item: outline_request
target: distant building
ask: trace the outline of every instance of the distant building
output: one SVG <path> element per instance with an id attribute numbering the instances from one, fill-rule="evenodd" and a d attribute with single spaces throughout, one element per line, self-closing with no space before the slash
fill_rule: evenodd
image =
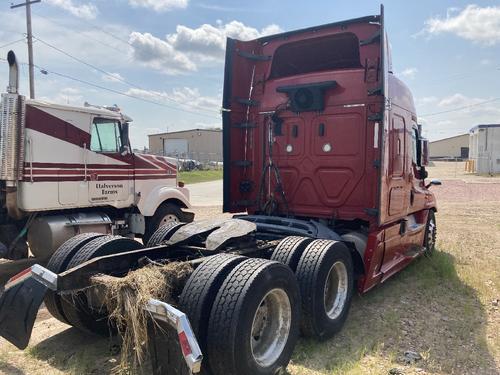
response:
<path id="1" fill-rule="evenodd" d="M 211 161 L 222 162 L 222 130 L 218 129 L 193 129 L 183 131 L 169 132 L 149 135 L 149 147 L 150 153 L 160 155 L 170 156 L 185 159 L 191 159 L 202 162 L 207 162 Z"/>
<path id="2" fill-rule="evenodd" d="M 469 134 L 464 134 L 437 140 L 429 143 L 429 150 L 431 159 L 453 159 L 457 158 L 462 159 L 468 159 L 469 155 Z"/>
<path id="3" fill-rule="evenodd" d="M 478 173 L 488 173 L 492 174 L 496 173 L 500 173 L 500 124 L 488 124 L 486 125 L 477 125 L 470 130 L 470 154 L 469 159 L 474 160 L 475 170 Z"/>

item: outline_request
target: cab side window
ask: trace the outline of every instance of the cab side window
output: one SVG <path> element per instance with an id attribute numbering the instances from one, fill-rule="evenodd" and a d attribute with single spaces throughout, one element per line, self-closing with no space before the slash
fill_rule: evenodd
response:
<path id="1" fill-rule="evenodd" d="M 120 133 L 120 125 L 118 121 L 109 119 L 95 118 L 93 121 L 91 131 L 91 137 L 90 150 L 95 152 L 112 153 L 116 153 L 120 151 L 122 145 Z"/>

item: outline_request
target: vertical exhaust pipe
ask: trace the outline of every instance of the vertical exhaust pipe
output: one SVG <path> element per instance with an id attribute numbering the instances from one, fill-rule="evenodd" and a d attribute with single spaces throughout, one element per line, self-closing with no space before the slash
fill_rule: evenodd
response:
<path id="1" fill-rule="evenodd" d="M 19 82 L 19 68 L 15 53 L 12 50 L 8 52 L 7 59 L 9 66 L 9 85 L 7 88 L 7 92 L 11 94 L 18 94 Z"/>

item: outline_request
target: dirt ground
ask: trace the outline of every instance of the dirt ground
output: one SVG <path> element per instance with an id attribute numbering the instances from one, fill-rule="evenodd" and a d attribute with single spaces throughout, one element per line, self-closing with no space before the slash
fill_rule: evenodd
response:
<path id="1" fill-rule="evenodd" d="M 355 297 L 346 325 L 336 337 L 322 343 L 301 339 L 286 372 L 295 374 L 500 374 L 500 178 L 467 174 L 463 172 L 463 164 L 440 162 L 429 168 L 430 177 L 442 179 L 444 185 L 432 187 L 438 199 L 438 250 L 432 258 L 421 258 L 402 272 L 365 295 Z M 84 335 L 52 318 L 45 309 L 40 309 L 28 349 L 20 351 L 2 339 L 0 343 L 0 374 L 103 374 L 119 372 L 119 347 L 113 340 Z M 204 207 L 196 210 L 197 219 L 219 216 L 221 207 Z M 405 351 L 417 352 L 422 358 L 415 361 L 406 361 Z"/>

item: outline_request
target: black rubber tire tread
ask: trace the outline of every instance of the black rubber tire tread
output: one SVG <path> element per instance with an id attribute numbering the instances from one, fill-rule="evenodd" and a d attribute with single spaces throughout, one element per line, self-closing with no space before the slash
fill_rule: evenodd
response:
<path id="1" fill-rule="evenodd" d="M 352 258 L 347 246 L 342 242 L 330 240 L 315 240 L 308 245 L 300 260 L 295 274 L 299 284 L 302 304 L 301 315 L 301 331 L 304 336 L 309 337 L 314 337 L 321 340 L 327 339 L 331 337 L 341 329 L 347 317 L 351 302 L 354 284 L 354 278 Z M 343 310 L 339 316 L 334 321 L 327 316 L 324 305 L 324 285 L 330 269 L 333 264 L 338 260 L 342 260 L 347 269 L 348 277 L 348 290 L 346 299 Z"/>
<path id="2" fill-rule="evenodd" d="M 143 243 L 145 244 L 149 243 L 149 241 L 154 233 L 161 227 L 161 221 L 166 215 L 171 214 L 175 215 L 179 220 L 179 222 L 184 222 L 186 221 L 183 213 L 181 209 L 177 204 L 164 202 L 157 209 L 153 216 L 146 218 L 146 228 L 145 232 L 143 236 Z"/>
<path id="3" fill-rule="evenodd" d="M 302 254 L 305 249 L 313 240 L 312 238 L 297 236 L 290 236 L 283 239 L 274 250 L 272 255 L 271 260 L 277 261 L 284 264 L 288 266 L 295 272 L 299 261 Z"/>
<path id="4" fill-rule="evenodd" d="M 424 234 L 424 242 L 423 247 L 424 245 L 425 250 L 424 254 L 428 257 L 430 257 L 434 254 L 437 234 L 438 229 L 434 211 L 435 210 L 431 209 L 429 211 Z M 432 218 L 436 227 L 434 232 L 433 239 L 434 245 L 432 249 L 428 249 L 428 239 L 429 223 Z"/>
<path id="5" fill-rule="evenodd" d="M 104 234 L 96 233 L 83 233 L 69 239 L 60 246 L 51 257 L 46 267 L 54 273 L 58 274 L 66 270 L 67 266 L 76 252 L 87 243 L 96 238 L 104 236 Z M 57 293 L 49 289 L 44 298 L 44 302 L 47 309 L 53 317 L 64 323 L 69 324 L 62 309 L 60 297 Z"/>
<path id="6" fill-rule="evenodd" d="M 207 351 L 210 368 L 214 374 L 264 375 L 276 374 L 287 366 L 298 338 L 300 318 L 300 299 L 297 282 L 290 268 L 278 262 L 270 261 L 263 259 L 253 258 L 244 261 L 235 267 L 227 277 L 217 295 L 211 312 L 207 337 Z M 249 347 L 251 329 L 255 312 L 263 297 L 273 288 L 281 288 L 285 290 L 290 300 L 292 315 L 291 325 L 287 343 L 278 359 L 271 366 L 264 368 L 258 365 L 254 360 Z M 209 360 L 214 357 L 214 361 Z"/>
<path id="7" fill-rule="evenodd" d="M 179 299 L 179 304 L 180 310 L 187 314 L 191 325 L 200 345 L 202 352 L 206 354 L 206 339 L 211 309 L 217 294 L 227 276 L 235 266 L 249 258 L 231 254 L 218 254 L 208 258 L 192 273 L 183 289 Z"/>
<path id="8" fill-rule="evenodd" d="M 152 235 L 147 243 L 147 247 L 154 247 L 160 245 L 165 241 L 169 239 L 180 227 L 184 225 L 184 223 L 177 223 L 173 222 L 160 227 Z"/>
<path id="9" fill-rule="evenodd" d="M 110 335 L 110 330 L 106 312 L 99 311 L 89 308 L 87 298 L 85 292 L 77 292 L 61 297 L 61 303 L 64 314 L 71 325 L 83 332 L 102 335 Z M 95 239 L 89 242 L 78 251 L 71 260 L 67 268 L 68 270 L 93 258 L 143 248 L 142 244 L 132 239 L 119 236 L 114 236 L 110 235 Z"/>

